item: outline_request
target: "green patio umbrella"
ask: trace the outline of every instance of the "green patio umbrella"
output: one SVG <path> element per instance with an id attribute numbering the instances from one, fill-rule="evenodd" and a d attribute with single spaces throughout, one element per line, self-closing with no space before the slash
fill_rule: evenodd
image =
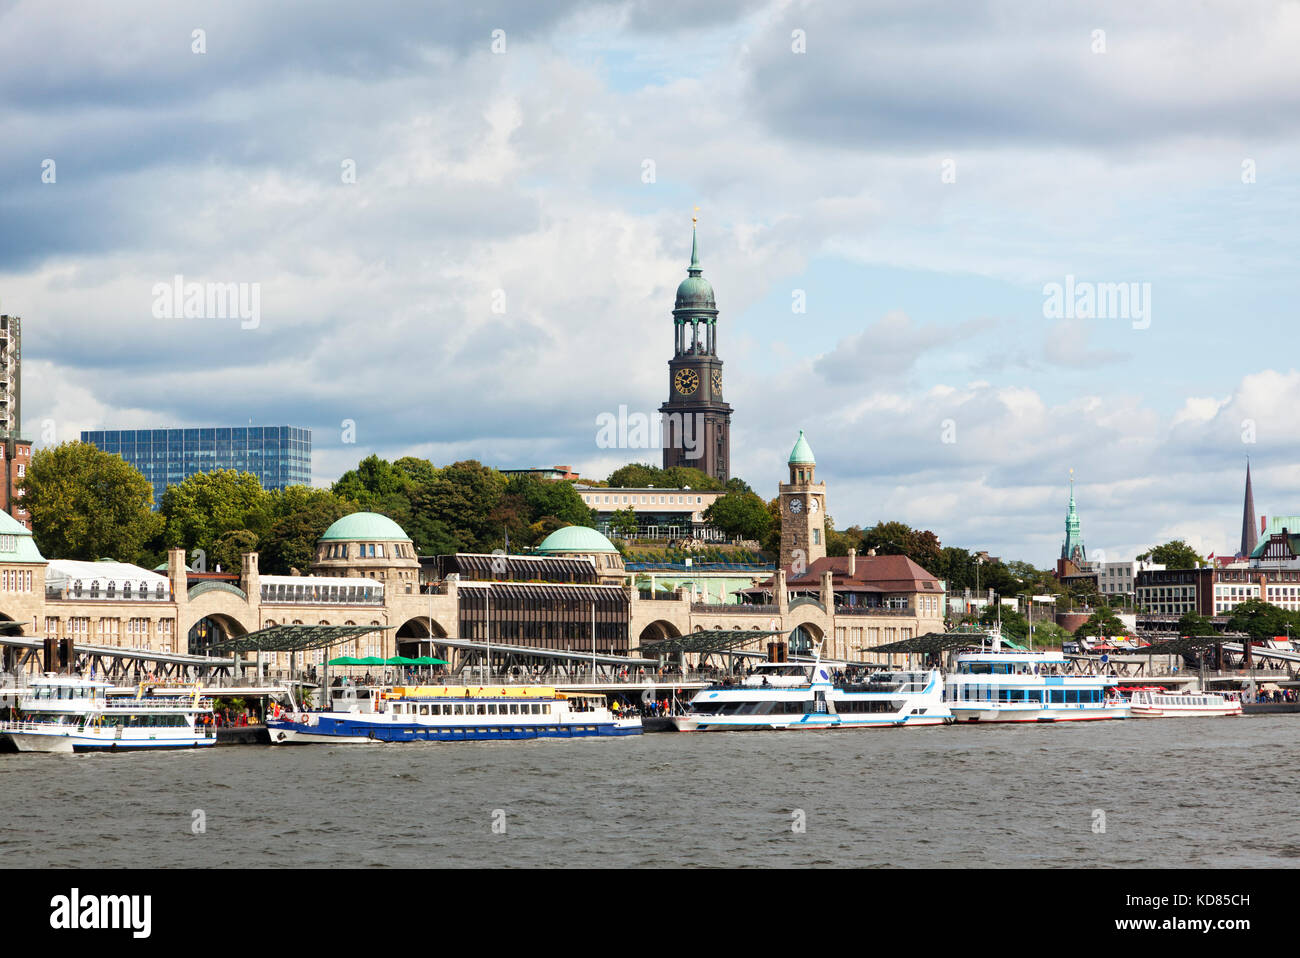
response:
<path id="1" fill-rule="evenodd" d="M 419 659 L 400 656 L 394 656 L 384 660 L 384 664 L 389 665 L 410 665 L 421 664 Z"/>
<path id="2" fill-rule="evenodd" d="M 355 664 L 369 666 L 382 665 L 386 664 L 384 659 L 374 656 L 370 656 L 356 660 Z"/>
<path id="3" fill-rule="evenodd" d="M 411 660 L 414 664 L 423 665 L 445 665 L 449 664 L 447 661 L 436 658 L 423 656 Z"/>
<path id="4" fill-rule="evenodd" d="M 360 664 L 360 660 L 349 656 L 343 656 L 328 660 L 327 664 L 332 666 L 343 665 L 355 665 Z"/>

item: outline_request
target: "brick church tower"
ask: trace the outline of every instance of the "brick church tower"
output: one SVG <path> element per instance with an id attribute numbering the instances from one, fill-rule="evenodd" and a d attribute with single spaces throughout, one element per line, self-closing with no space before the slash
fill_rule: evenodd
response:
<path id="1" fill-rule="evenodd" d="M 731 408 L 722 398 L 723 380 L 722 361 L 718 358 L 716 326 L 717 310 L 712 285 L 702 277 L 695 229 L 693 224 L 692 254 L 687 276 L 678 287 L 674 310 L 674 356 L 669 362 L 669 399 L 660 406 L 663 428 L 663 468 L 683 466 L 700 470 L 723 481 L 730 479 L 729 441 Z"/>
<path id="2" fill-rule="evenodd" d="M 781 528 L 779 568 L 787 569 L 800 564 L 802 568 L 794 568 L 795 575 L 801 574 L 816 560 L 827 555 L 824 537 L 825 515 L 825 482 L 815 482 L 815 458 L 802 430 L 788 460 L 790 482 L 779 485 L 779 501 L 781 516 Z"/>

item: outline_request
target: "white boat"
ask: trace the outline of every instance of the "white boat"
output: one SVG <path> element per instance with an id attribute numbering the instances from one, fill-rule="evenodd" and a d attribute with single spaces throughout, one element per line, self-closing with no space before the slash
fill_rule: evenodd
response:
<path id="1" fill-rule="evenodd" d="M 958 723 L 1053 722 L 1128 718 L 1128 703 L 1108 693 L 1106 676 L 1066 675 L 1066 657 L 1059 652 L 1015 650 L 1003 648 L 1000 633 L 993 629 L 989 634 L 992 647 L 955 653 L 953 667 L 946 676 L 944 698 Z"/>
<path id="2" fill-rule="evenodd" d="M 429 686 L 374 688 L 348 686 L 331 688 L 331 709 L 320 711 L 296 709 L 268 718 L 267 724 L 272 744 L 361 744 L 381 742 L 506 740 L 622 736 L 642 733 L 640 717 L 616 714 L 599 694 L 558 692 L 552 687 L 528 686 L 501 687 Z"/>
<path id="3" fill-rule="evenodd" d="M 19 691 L 15 717 L 0 723 L 0 734 L 9 739 L 20 752 L 71 752 L 200 747 L 215 745 L 215 730 L 196 721 L 198 716 L 212 711 L 212 702 L 196 687 L 191 695 L 155 696 L 140 686 L 133 695 L 128 691 L 115 693 L 112 683 L 72 676 L 48 675 L 33 680 L 30 686 Z"/>
<path id="4" fill-rule="evenodd" d="M 810 661 L 762 663 L 738 685 L 714 685 L 698 692 L 691 700 L 685 713 L 669 719 L 678 731 L 797 730 L 839 730 L 949 724 L 954 719 L 943 701 L 942 677 L 937 670 L 861 672 L 843 663 L 823 662 L 819 656 Z"/>
<path id="5" fill-rule="evenodd" d="M 1157 689 L 1138 689 L 1133 691 L 1129 701 L 1130 712 L 1134 718 L 1215 717 L 1237 716 L 1243 714 L 1242 702 L 1235 693 L 1221 693 L 1161 690 Z"/>

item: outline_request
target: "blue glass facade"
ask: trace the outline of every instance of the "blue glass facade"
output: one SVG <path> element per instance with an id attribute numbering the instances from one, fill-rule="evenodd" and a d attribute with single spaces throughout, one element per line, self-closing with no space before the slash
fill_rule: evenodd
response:
<path id="1" fill-rule="evenodd" d="M 281 489 L 291 485 L 311 485 L 311 430 L 292 426 L 249 426 L 243 427 L 188 428 L 82 431 L 81 440 L 111 454 L 117 454 L 141 471 L 153 485 L 155 507 L 159 504 L 166 486 L 180 483 L 190 475 L 222 469 L 250 472 L 258 477 L 264 489 Z"/>

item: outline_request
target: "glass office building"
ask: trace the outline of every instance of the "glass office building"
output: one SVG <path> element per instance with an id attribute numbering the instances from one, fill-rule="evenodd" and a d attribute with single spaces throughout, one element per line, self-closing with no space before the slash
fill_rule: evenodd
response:
<path id="1" fill-rule="evenodd" d="M 225 469 L 249 472 L 258 477 L 264 489 L 281 489 L 291 485 L 311 485 L 311 429 L 288 426 L 249 426 L 245 427 L 115 430 L 82 431 L 80 441 L 92 444 L 104 452 L 118 455 L 141 471 L 153 486 L 155 506 L 159 505 L 165 488 L 197 473 Z"/>

